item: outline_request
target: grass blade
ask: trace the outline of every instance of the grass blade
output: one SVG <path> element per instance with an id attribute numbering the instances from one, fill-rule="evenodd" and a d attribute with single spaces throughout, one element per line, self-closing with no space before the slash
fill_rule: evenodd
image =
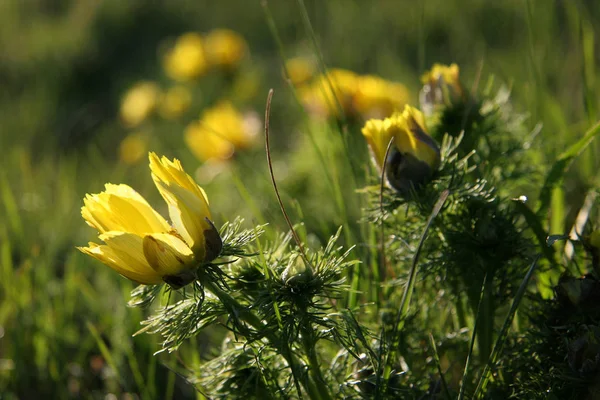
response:
<path id="1" fill-rule="evenodd" d="M 478 302 L 477 312 L 475 316 L 475 320 L 471 339 L 463 373 L 460 385 L 460 389 L 459 393 L 458 400 L 462 400 L 464 397 L 466 386 L 466 380 L 468 376 L 477 333 L 478 324 L 480 320 L 481 307 L 483 300 L 485 289 L 486 288 L 487 274 L 484 277 L 481 288 L 479 301 Z"/>
<path id="2" fill-rule="evenodd" d="M 508 314 L 506 317 L 491 354 L 479 380 L 474 394 L 472 399 L 479 399 L 484 394 L 491 377 L 491 370 L 496 363 L 501 352 L 504 344 L 508 335 L 509 329 L 519 305 L 525 294 L 529 282 L 534 272 L 540 257 L 538 256 L 532 263 L 520 286 L 512 303 Z"/>
<path id="3" fill-rule="evenodd" d="M 569 168 L 574 160 L 576 158 L 592 143 L 598 133 L 600 133 L 600 120 L 587 131 L 581 139 L 572 145 L 564 152 L 560 154 L 550 171 L 547 175 L 543 186 L 540 193 L 537 214 L 540 215 L 546 212 L 550 204 L 552 195 L 553 189 L 560 184 L 565 173 Z"/>
<path id="4" fill-rule="evenodd" d="M 430 340 L 430 344 L 433 350 L 433 354 L 435 362 L 436 362 L 436 366 L 440 375 L 440 378 L 443 390 L 446 397 L 446 399 L 450 400 L 452 398 L 449 391 L 444 375 L 441 368 L 439 356 L 433 335 L 430 332 L 429 336 Z"/>

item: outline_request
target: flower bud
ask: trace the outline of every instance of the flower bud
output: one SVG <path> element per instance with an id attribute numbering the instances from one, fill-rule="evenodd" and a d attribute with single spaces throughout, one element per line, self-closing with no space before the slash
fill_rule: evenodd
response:
<path id="1" fill-rule="evenodd" d="M 416 187 L 428 181 L 440 165 L 440 151 L 436 142 L 428 135 L 423 115 L 420 111 L 407 105 L 402 113 L 397 113 L 388 118 L 382 120 L 374 119 L 367 121 L 362 131 L 369 145 L 375 163 L 379 169 L 385 168 L 387 180 L 392 187 L 402 193 L 408 193 L 412 187 Z M 384 161 L 387 148 L 392 138 L 394 142 L 384 166 Z"/>

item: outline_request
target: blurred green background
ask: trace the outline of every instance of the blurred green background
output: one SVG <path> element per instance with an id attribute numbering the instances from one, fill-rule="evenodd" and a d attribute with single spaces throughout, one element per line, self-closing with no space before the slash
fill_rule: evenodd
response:
<path id="1" fill-rule="evenodd" d="M 202 33 L 223 27 L 238 32 L 247 41 L 248 51 L 238 74 L 207 74 L 193 91 L 200 96 L 187 120 L 151 122 L 142 128 L 151 131 L 150 150 L 181 159 L 190 172 L 201 165 L 184 143 L 183 130 L 206 107 L 224 97 L 262 118 L 268 89 L 276 89 L 271 120 L 276 173 L 296 221 L 303 220 L 316 241 L 333 233 L 339 224 L 355 224 L 360 216 L 352 187 L 337 193 L 328 183 L 331 178 L 340 188 L 352 177 L 340 151 L 339 135 L 307 119 L 282 71 L 283 57 L 305 56 L 317 61 L 313 39 L 318 43 L 325 65 L 378 76 L 406 84 L 416 105 L 421 74 L 435 62 L 459 64 L 466 88 L 484 84 L 490 76 L 511 87 L 516 110 L 528 114 L 529 128 L 543 127 L 536 141 L 548 164 L 597 120 L 600 83 L 598 79 L 600 3 L 594 0 L 415 1 L 395 0 L 304 0 L 315 36 L 308 30 L 297 0 L 148 1 L 5 0 L 0 3 L 0 307 L 0 399 L 30 399 L 46 394 L 56 398 L 130 398 L 195 398 L 198 394 L 180 377 L 171 372 L 169 365 L 193 365 L 202 354 L 211 355 L 202 337 L 176 354 L 151 355 L 160 348 L 156 336 L 130 336 L 139 329 L 142 311 L 125 306 L 132 284 L 74 249 L 94 238 L 94 231 L 86 226 L 79 214 L 84 194 L 101 192 L 105 182 L 130 184 L 163 212 L 164 208 L 150 179 L 145 160 L 130 165 L 119 158 L 119 143 L 132 132 L 118 117 L 123 94 L 139 80 L 151 80 L 163 88 L 173 85 L 162 71 L 161 54 L 178 35 L 190 31 Z M 274 229 L 284 227 L 268 178 L 260 136 L 255 146 L 229 162 L 227 171 L 204 182 L 218 224 L 242 214 L 252 223 L 269 222 Z M 554 231 L 563 232 L 589 189 L 597 180 L 597 145 L 580 159 L 553 201 L 554 214 L 548 217 Z M 366 147 L 361 153 L 348 155 L 366 161 Z M 364 166 L 358 183 L 365 182 Z"/>

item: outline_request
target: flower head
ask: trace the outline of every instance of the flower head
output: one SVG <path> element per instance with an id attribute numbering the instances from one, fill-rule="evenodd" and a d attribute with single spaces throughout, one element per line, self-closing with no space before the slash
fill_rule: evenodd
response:
<path id="1" fill-rule="evenodd" d="M 299 93 L 302 100 L 305 105 L 311 113 L 325 117 L 332 116 L 339 116 L 340 106 L 343 112 L 348 113 L 352 113 L 352 102 L 356 89 L 358 76 L 354 72 L 342 69 L 331 69 L 325 74 L 319 76 L 309 85 L 304 86 L 299 89 Z"/>
<path id="2" fill-rule="evenodd" d="M 431 70 L 425 73 L 421 78 L 423 85 L 420 95 L 420 99 L 421 107 L 427 115 L 432 114 L 436 106 L 442 106 L 460 99 L 463 95 L 463 89 L 459 79 L 459 68 L 457 64 L 446 65 L 438 64 L 434 64 Z"/>
<path id="3" fill-rule="evenodd" d="M 168 205 L 173 227 L 149 205 L 145 199 L 129 186 L 108 184 L 102 193 L 85 196 L 82 214 L 87 224 L 98 230 L 100 239 L 104 244 L 90 242 L 88 247 L 80 247 L 79 250 L 101 261 L 125 277 L 142 284 L 157 284 L 164 281 L 176 289 L 192 281 L 195 269 L 203 263 L 210 262 L 219 255 L 222 245 L 220 237 L 210 219 L 210 213 L 205 193 L 185 172 L 178 160 L 159 159 L 156 154 L 150 152 L 150 165 L 153 177 L 158 189 Z"/>
<path id="4" fill-rule="evenodd" d="M 131 127 L 139 125 L 151 115 L 156 108 L 160 90 L 158 86 L 152 82 L 143 81 L 136 84 L 126 92 L 121 101 L 120 115 L 122 120 L 126 125 Z"/>
<path id="5" fill-rule="evenodd" d="M 288 75 L 288 77 L 294 85 L 298 86 L 307 82 L 313 77 L 315 72 L 315 68 L 314 64 L 310 59 L 302 57 L 297 57 L 289 59 L 285 63 L 285 70 Z"/>
<path id="6" fill-rule="evenodd" d="M 356 90 L 353 104 L 355 109 L 363 116 L 373 118 L 383 118 L 388 116 L 405 105 L 408 99 L 409 95 L 408 89 L 402 84 L 388 81 L 376 76 L 368 75 L 358 77 Z"/>
<path id="7" fill-rule="evenodd" d="M 204 111 L 199 121 L 192 122 L 185 130 L 185 141 L 190 149 L 198 159 L 205 161 L 213 159 L 221 160 L 225 160 L 231 157 L 236 149 L 242 149 L 250 147 L 255 141 L 258 128 L 255 119 L 246 116 L 237 110 L 230 102 L 224 101 Z"/>
<path id="8" fill-rule="evenodd" d="M 205 47 L 207 60 L 210 65 L 226 68 L 236 68 L 246 53 L 247 45 L 243 37 L 239 34 L 231 30 L 225 29 L 216 29 L 205 35 Z"/>
<path id="9" fill-rule="evenodd" d="M 413 186 L 417 186 L 425 182 L 438 167 L 440 162 L 440 151 L 436 142 L 428 135 L 423 115 L 419 110 L 407 105 L 402 113 L 397 113 L 388 118 L 382 119 L 372 119 L 367 121 L 362 131 L 370 147 L 375 163 L 380 170 L 384 167 L 385 153 L 392 138 L 394 143 L 385 165 L 386 173 L 390 185 L 399 191 L 406 192 Z"/>
<path id="10" fill-rule="evenodd" d="M 206 72 L 208 66 L 206 58 L 203 40 L 200 34 L 191 32 L 182 35 L 178 38 L 173 46 L 163 59 L 163 63 L 166 74 L 171 78 L 178 81 L 188 81 L 197 78 Z"/>

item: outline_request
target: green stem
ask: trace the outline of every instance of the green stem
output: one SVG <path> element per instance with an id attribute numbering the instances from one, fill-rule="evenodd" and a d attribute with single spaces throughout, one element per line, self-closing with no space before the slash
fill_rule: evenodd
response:
<path id="1" fill-rule="evenodd" d="M 311 399 L 323 399 L 327 400 L 331 397 L 322 397 L 320 387 L 323 383 L 318 381 L 314 382 L 310 380 L 300 379 L 302 374 L 300 366 L 301 361 L 282 345 L 282 341 L 269 330 L 257 316 L 252 313 L 229 294 L 221 289 L 213 282 L 211 278 L 205 275 L 200 275 L 198 278 L 205 288 L 219 298 L 219 299 L 229 311 L 231 315 L 253 327 L 257 332 L 267 332 L 265 336 L 286 360 L 289 364 L 296 381 L 301 383 Z"/>
<path id="2" fill-rule="evenodd" d="M 480 315 L 478 316 L 479 320 L 480 328 L 478 336 L 479 354 L 480 361 L 482 365 L 486 364 L 492 351 L 494 327 L 495 306 L 494 295 L 494 283 L 493 274 L 490 274 L 485 283 Z"/>
<path id="3" fill-rule="evenodd" d="M 311 326 L 305 326 L 302 333 L 302 343 L 308 358 L 309 368 L 309 372 L 314 382 L 319 393 L 319 398 L 326 400 L 332 400 L 329 390 L 322 375 L 315 348 L 316 342 Z"/>

